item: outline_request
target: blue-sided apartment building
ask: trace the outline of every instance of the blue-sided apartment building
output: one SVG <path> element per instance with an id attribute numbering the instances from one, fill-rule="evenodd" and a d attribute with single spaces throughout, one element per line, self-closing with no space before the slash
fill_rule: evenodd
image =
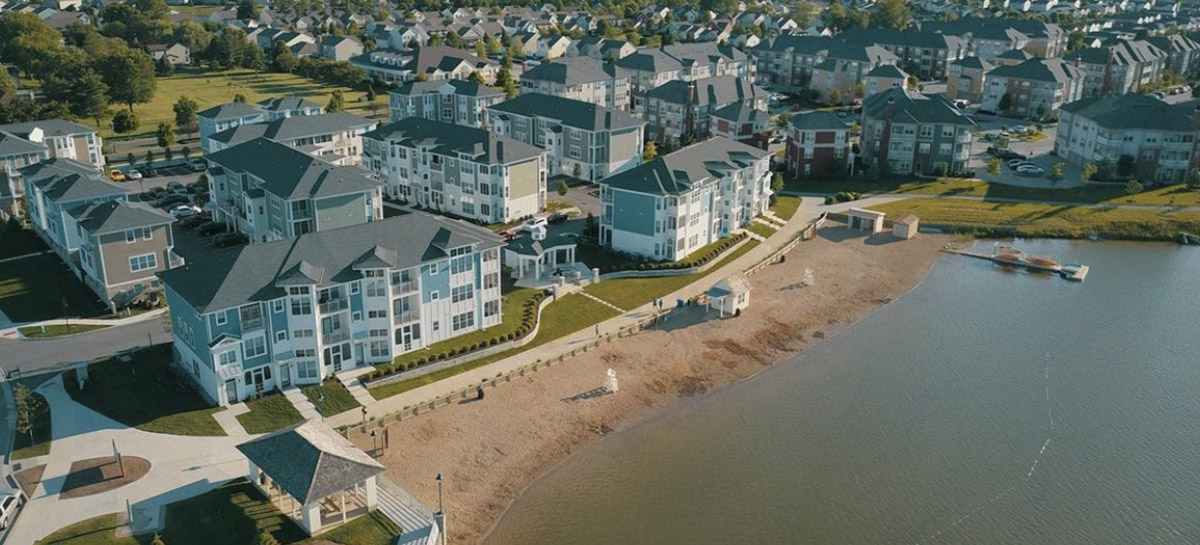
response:
<path id="1" fill-rule="evenodd" d="M 379 221 L 305 234 L 298 237 L 246 247 L 160 273 L 171 312 L 177 363 L 193 378 L 207 397 L 218 405 L 229 405 L 267 391 L 317 383 L 332 373 L 363 365 L 388 362 L 400 354 L 420 350 L 437 342 L 501 323 L 500 238 L 488 230 L 460 221 L 422 213 L 414 213 Z"/>

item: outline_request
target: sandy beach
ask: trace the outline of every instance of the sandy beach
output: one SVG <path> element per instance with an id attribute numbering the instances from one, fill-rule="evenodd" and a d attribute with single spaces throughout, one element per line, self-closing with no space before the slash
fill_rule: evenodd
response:
<path id="1" fill-rule="evenodd" d="M 815 240 L 802 243 L 787 255 L 786 262 L 769 266 L 752 277 L 751 307 L 740 317 L 722 320 L 694 309 L 672 317 L 663 327 L 620 340 L 488 392 L 485 399 L 452 405 L 390 426 L 391 447 L 381 460 L 388 468 L 387 476 L 432 508 L 437 506 L 436 473 L 445 474 L 445 499 L 450 542 L 465 545 L 480 543 L 506 509 L 531 482 L 581 448 L 603 437 L 605 433 L 653 416 L 657 408 L 749 378 L 773 364 L 791 357 L 825 335 L 854 322 L 916 286 L 924 277 L 949 237 L 924 235 L 912 240 L 891 242 L 890 235 L 868 238 L 839 227 L 823 229 Z M 603 384 L 606 369 L 616 370 L 621 390 L 613 395 L 592 395 Z M 805 268 L 813 268 L 816 286 L 804 287 L 800 282 Z M 370 438 L 359 438 L 360 446 L 370 448 Z"/>

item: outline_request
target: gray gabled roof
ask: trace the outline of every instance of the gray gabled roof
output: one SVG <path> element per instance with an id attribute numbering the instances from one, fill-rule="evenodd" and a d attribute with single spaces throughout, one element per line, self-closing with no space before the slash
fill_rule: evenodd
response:
<path id="1" fill-rule="evenodd" d="M 848 130 L 850 127 L 843 119 L 838 117 L 834 113 L 826 111 L 813 111 L 809 112 L 798 113 L 790 117 L 788 121 L 789 125 L 797 129 L 804 131 L 841 130 Z"/>
<path id="2" fill-rule="evenodd" d="M 976 56 L 968 56 L 950 63 L 951 65 L 955 65 L 973 69 L 990 70 L 994 65 Z"/>
<path id="3" fill-rule="evenodd" d="M 676 195 L 690 191 L 694 185 L 723 176 L 725 172 L 743 168 L 763 158 L 767 151 L 722 137 L 716 137 L 705 141 L 685 147 L 672 153 L 657 158 L 632 169 L 602 179 L 599 183 L 617 189 L 653 195 Z"/>
<path id="4" fill-rule="evenodd" d="M 5 157 L 17 155 L 24 155 L 32 153 L 38 153 L 47 151 L 46 146 L 31 141 L 6 131 L 0 130 L 0 157 Z"/>
<path id="5" fill-rule="evenodd" d="M 191 260 L 184 266 L 160 273 L 161 280 L 199 312 L 204 313 L 237 307 L 252 302 L 268 301 L 284 296 L 283 285 L 308 285 L 320 288 L 361 278 L 360 270 L 369 260 L 379 259 L 396 269 L 414 267 L 426 262 L 448 257 L 450 249 L 465 246 L 481 249 L 500 247 L 502 242 L 497 234 L 466 222 L 419 212 L 405 215 L 341 228 L 309 233 L 293 238 L 238 248 L 234 251 L 212 255 L 202 260 Z"/>
<path id="6" fill-rule="evenodd" d="M 756 96 L 767 97 L 766 91 L 736 76 L 717 76 L 689 82 L 678 80 L 669 81 L 645 93 L 645 98 L 660 100 L 673 104 L 687 104 L 689 88 L 691 91 L 693 104 L 699 106 L 720 107 L 735 102 L 750 101 Z"/>
<path id="7" fill-rule="evenodd" d="M 590 131 L 623 129 L 642 126 L 645 122 L 624 111 L 609 109 L 594 103 L 537 93 L 526 93 L 512 99 L 490 106 L 489 110 L 529 117 L 540 117 L 558 120 L 562 125 Z"/>
<path id="8" fill-rule="evenodd" d="M 169 215 L 142 203 L 136 203 L 125 201 L 106 201 L 98 203 L 85 204 L 74 208 L 68 212 L 79 224 L 83 229 L 93 234 L 102 234 L 171 223 L 174 219 Z"/>
<path id="9" fill-rule="evenodd" d="M 285 144 L 265 138 L 256 138 L 208 155 L 208 160 L 231 172 L 249 173 L 262 180 L 262 189 L 286 200 L 302 198 L 316 198 L 370 191 L 384 184 L 368 176 L 367 171 L 353 167 L 337 166 Z"/>
<path id="10" fill-rule="evenodd" d="M 1015 65 L 1004 65 L 996 67 L 987 73 L 989 77 L 993 76 L 1006 77 L 1012 79 L 1047 82 L 1064 83 L 1073 80 L 1082 80 L 1084 76 L 1081 70 L 1065 61 L 1055 58 L 1049 59 L 1033 58 Z"/>
<path id="11" fill-rule="evenodd" d="M 371 127 L 377 124 L 376 121 L 344 112 L 337 112 L 326 114 L 293 116 L 263 123 L 244 124 L 212 134 L 209 139 L 228 144 L 234 144 L 262 137 L 278 141 L 289 141 L 301 138 L 331 134 L 356 129 Z"/>
<path id="12" fill-rule="evenodd" d="M 863 113 L 864 118 L 882 119 L 889 118 L 896 123 L 935 123 L 973 126 L 974 122 L 965 116 L 942 95 L 927 95 L 915 92 L 911 92 L 901 88 L 894 87 L 868 97 L 864 102 Z"/>
<path id="13" fill-rule="evenodd" d="M 287 111 L 317 108 L 321 108 L 320 105 L 298 96 L 283 96 L 285 97 L 272 98 L 261 101 L 258 104 L 261 109 L 265 111 Z"/>
<path id="14" fill-rule="evenodd" d="M 386 468 L 325 425 L 310 420 L 300 424 L 238 445 L 237 449 L 282 488 L 304 505 L 344 490 L 382 473 Z"/>
<path id="15" fill-rule="evenodd" d="M 20 172 L 25 179 L 41 190 L 45 197 L 54 202 L 67 202 L 130 193 L 127 189 L 110 182 L 106 179 L 92 166 L 69 159 L 53 158 L 21 169 Z"/>
<path id="16" fill-rule="evenodd" d="M 548 81 L 559 84 L 568 85 L 577 85 L 623 78 L 624 76 L 617 73 L 616 67 L 609 63 L 603 63 L 591 57 L 572 57 L 545 62 L 526 71 L 521 76 L 521 80 L 540 81 Z"/>
<path id="17" fill-rule="evenodd" d="M 34 128 L 42 129 L 45 136 L 65 136 L 97 132 L 93 128 L 77 123 L 61 119 L 42 120 L 0 125 L 0 131 L 10 132 L 26 139 Z"/>
<path id="18" fill-rule="evenodd" d="M 440 81 L 416 81 L 410 82 L 390 92 L 392 94 L 407 96 L 414 96 L 440 92 L 442 88 L 449 86 L 453 88 L 453 94 L 457 95 L 478 97 L 504 95 L 504 90 L 474 82 L 461 80 L 444 80 Z"/>
<path id="19" fill-rule="evenodd" d="M 448 156 L 469 155 L 474 162 L 486 164 L 508 164 L 533 158 L 546 153 L 541 149 L 511 138 L 495 134 L 481 129 L 414 117 L 388 124 L 364 135 L 365 139 L 393 142 L 411 148 L 426 148 L 435 153 Z"/>
<path id="20" fill-rule="evenodd" d="M 1062 106 L 1062 110 L 1091 120 L 1100 126 L 1112 130 L 1135 129 L 1155 129 L 1174 132 L 1193 132 L 1198 128 L 1193 119 L 1193 114 L 1196 104 L 1195 100 L 1171 105 L 1154 97 L 1133 93 L 1111 97 L 1095 97 L 1082 99 Z"/>
<path id="21" fill-rule="evenodd" d="M 223 119 L 238 118 L 264 114 L 260 109 L 238 102 L 231 102 L 206 109 L 197 113 L 198 117 L 213 119 Z"/>

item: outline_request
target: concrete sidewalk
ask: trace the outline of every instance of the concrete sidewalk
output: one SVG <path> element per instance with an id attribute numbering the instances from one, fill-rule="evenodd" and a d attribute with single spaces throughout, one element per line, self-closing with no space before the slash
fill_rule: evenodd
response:
<path id="1" fill-rule="evenodd" d="M 575 348 L 580 348 L 598 339 L 595 327 L 588 327 L 558 339 L 484 366 L 449 377 L 431 384 L 364 405 L 367 409 L 367 419 L 377 419 L 393 413 L 459 392 L 486 379 L 509 373 L 538 360 L 548 361 Z M 717 280 L 745 270 L 758 263 L 796 236 L 802 228 L 826 212 L 840 212 L 852 207 L 871 206 L 904 198 L 890 195 L 863 199 L 855 202 L 825 206 L 820 199 L 805 199 L 791 220 L 768 240 L 719 269 L 710 269 L 703 278 L 661 298 L 671 304 L 678 299 L 687 299 L 703 293 Z M 648 303 L 599 324 L 598 328 L 601 337 L 639 323 L 655 313 L 652 304 Z M 365 419 L 360 411 L 349 411 L 326 419 L 325 423 L 334 428 L 362 424 Z"/>
<path id="2" fill-rule="evenodd" d="M 10 324 L 0 331 L 0 337 L 11 338 L 20 337 L 19 328 L 59 325 L 94 325 L 112 327 L 118 327 L 138 323 L 158 318 L 169 311 L 165 307 L 122 318 L 110 319 L 92 319 L 86 318 L 56 319 L 14 324 Z"/>

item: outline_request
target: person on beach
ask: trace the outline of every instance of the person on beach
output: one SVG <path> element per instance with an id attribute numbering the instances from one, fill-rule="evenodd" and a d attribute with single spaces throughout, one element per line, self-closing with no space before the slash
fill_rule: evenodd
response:
<path id="1" fill-rule="evenodd" d="M 484 398 L 484 390 L 480 384 L 478 387 L 477 385 L 476 396 L 476 400 L 483 400 Z"/>

